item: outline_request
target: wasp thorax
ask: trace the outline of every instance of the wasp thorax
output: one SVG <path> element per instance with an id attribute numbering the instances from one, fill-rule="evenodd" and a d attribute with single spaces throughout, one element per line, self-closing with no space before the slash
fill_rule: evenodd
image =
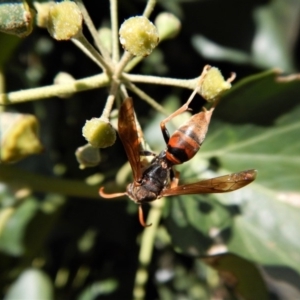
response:
<path id="1" fill-rule="evenodd" d="M 157 194 L 151 191 L 144 186 L 140 185 L 136 185 L 135 183 L 132 183 L 128 185 L 126 190 L 127 194 L 135 203 L 140 204 L 145 202 L 149 202 L 153 201 L 157 199 Z"/>

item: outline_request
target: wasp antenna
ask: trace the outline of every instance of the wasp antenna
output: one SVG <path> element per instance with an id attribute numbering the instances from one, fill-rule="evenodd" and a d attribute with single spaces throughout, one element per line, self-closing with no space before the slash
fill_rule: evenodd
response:
<path id="1" fill-rule="evenodd" d="M 99 195 L 104 198 L 108 198 L 107 199 L 119 197 L 127 195 L 127 193 L 126 192 L 120 193 L 116 193 L 108 194 L 104 192 L 104 187 L 101 187 L 99 191 Z"/>
<path id="2" fill-rule="evenodd" d="M 144 216 L 143 212 L 142 205 L 139 205 L 139 218 L 140 224 L 144 227 L 149 227 L 153 224 L 152 223 L 150 224 L 146 224 L 144 220 Z"/>

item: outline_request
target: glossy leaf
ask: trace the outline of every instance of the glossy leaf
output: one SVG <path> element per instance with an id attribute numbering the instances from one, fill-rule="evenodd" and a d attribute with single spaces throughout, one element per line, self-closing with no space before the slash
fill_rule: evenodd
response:
<path id="1" fill-rule="evenodd" d="M 255 264 L 235 255 L 229 253 L 229 254 L 218 255 L 211 257 L 205 258 L 202 260 L 218 271 L 220 275 L 223 280 L 228 286 L 232 288 L 240 295 L 245 299 L 269 299 L 265 282 L 261 273 Z"/>
<path id="2" fill-rule="evenodd" d="M 200 209 L 203 204 L 203 196 L 199 195 L 179 197 L 168 202 L 170 206 L 169 212 L 172 220 L 168 219 L 167 224 L 172 236 L 172 240 L 177 248 L 190 254 L 203 255 L 211 252 L 216 253 L 230 251 L 261 264 L 287 266 L 300 272 L 300 242 L 298 238 L 298 229 L 300 225 L 299 212 L 289 198 L 291 192 L 295 195 L 299 195 L 300 189 L 299 183 L 300 179 L 300 143 L 298 137 L 300 129 L 300 106 L 289 113 L 279 118 L 273 127 L 264 128 L 251 125 L 243 125 L 235 126 L 224 123 L 214 122 L 210 128 L 209 133 L 200 153 L 195 157 L 190 165 L 184 167 L 181 174 L 181 178 L 185 178 L 185 169 L 197 175 L 197 168 L 203 158 L 210 159 L 215 165 L 219 165 L 223 174 L 250 168 L 258 168 L 258 176 L 255 182 L 246 187 L 234 192 L 209 196 L 210 202 L 209 219 L 203 216 Z M 208 172 L 200 177 L 208 178 L 217 176 L 212 172 Z M 224 205 L 221 213 L 220 204 L 216 205 L 216 199 Z"/>
<path id="3" fill-rule="evenodd" d="M 37 269 L 29 269 L 24 271 L 10 288 L 7 293 L 4 299 L 7 300 L 26 299 L 37 300 L 41 299 L 45 300 L 49 300 L 54 299 L 53 286 L 51 282 L 49 277 L 42 271 Z"/>
<path id="4" fill-rule="evenodd" d="M 253 21 L 255 22 L 256 28 L 252 43 L 251 48 L 248 52 L 237 49 L 227 47 L 224 45 L 219 44 L 200 34 L 197 34 L 192 37 L 192 43 L 195 49 L 203 56 L 210 59 L 234 62 L 238 64 L 249 64 L 261 68 L 267 68 L 278 67 L 287 72 L 295 71 L 293 55 L 296 37 L 295 33 L 299 30 L 299 9 L 300 5 L 298 1 L 290 1 L 278 0 L 272 1 L 267 5 L 258 6 L 253 12 Z"/>
<path id="5" fill-rule="evenodd" d="M 299 74 L 296 74 L 284 77 L 280 70 L 273 69 L 249 76 L 239 81 L 237 76 L 237 81 L 233 86 L 222 98 L 215 112 L 212 120 L 218 118 L 231 123 L 254 123 L 264 125 L 271 125 L 276 118 L 294 108 L 298 103 L 297 99 L 300 97 L 300 87 L 299 82 L 300 78 Z"/>

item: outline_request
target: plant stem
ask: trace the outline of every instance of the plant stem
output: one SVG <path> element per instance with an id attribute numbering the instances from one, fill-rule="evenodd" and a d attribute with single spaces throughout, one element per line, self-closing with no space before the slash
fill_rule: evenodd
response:
<path id="1" fill-rule="evenodd" d="M 117 0 L 110 0 L 110 16 L 111 20 L 112 40 L 112 59 L 114 63 L 118 62 L 120 57 L 119 50 L 119 45 L 118 32 L 119 28 L 118 21 L 118 15 Z"/>
<path id="2" fill-rule="evenodd" d="M 3 231 L 5 228 L 7 223 L 11 217 L 14 213 L 15 211 L 15 207 L 5 207 L 1 209 L 0 214 L 0 236 L 1 236 Z"/>
<path id="3" fill-rule="evenodd" d="M 82 13 L 84 20 L 84 21 L 88 28 L 95 42 L 97 47 L 104 58 L 107 62 L 111 62 L 111 59 L 109 53 L 104 45 L 102 45 L 102 43 L 100 39 L 99 38 L 98 33 L 96 29 L 84 4 L 82 0 L 76 0 L 77 3 Z"/>
<path id="4" fill-rule="evenodd" d="M 87 184 L 82 181 L 76 180 L 69 180 L 44 176 L 39 174 L 35 174 L 27 171 L 22 170 L 16 167 L 11 166 L 7 166 L 2 164 L 0 167 L 0 182 L 10 184 L 16 184 L 19 186 L 24 186 L 35 192 L 56 193 L 68 196 L 71 196 L 87 198 L 94 198 L 100 200 L 98 192 L 99 188 L 98 186 L 92 186 Z"/>
<path id="5" fill-rule="evenodd" d="M 125 51 L 122 57 L 115 70 L 112 80 L 109 96 L 108 96 L 106 104 L 101 117 L 108 119 L 114 103 L 117 94 L 121 83 L 119 79 L 121 75 L 123 70 L 127 63 L 132 57 L 130 53 Z"/>
<path id="6" fill-rule="evenodd" d="M 104 71 L 106 71 L 110 76 L 113 72 L 113 71 L 112 67 L 108 64 L 97 50 L 92 46 L 81 32 L 71 39 L 74 44 L 78 47 L 90 58 Z"/>
<path id="7" fill-rule="evenodd" d="M 89 77 L 82 79 L 77 80 L 73 82 L 63 84 L 46 86 L 14 92 L 10 92 L 6 94 L 0 94 L 0 105 L 6 105 L 18 103 L 43 99 L 58 96 L 62 94 L 68 94 L 88 90 L 103 87 L 108 85 L 109 80 L 106 74 L 102 73 L 102 74 Z"/>
<path id="8" fill-rule="evenodd" d="M 0 67 L 0 95 L 5 92 L 5 79 L 3 71 L 4 71 L 3 68 Z M 5 110 L 3 106 L 0 106 L 0 112 L 4 111 Z"/>
<path id="9" fill-rule="evenodd" d="M 178 87 L 183 88 L 187 88 L 193 90 L 194 90 L 197 85 L 198 85 L 199 77 L 192 79 L 180 79 L 165 77 L 153 76 L 145 75 L 133 74 L 123 73 L 123 77 L 132 82 L 146 83 L 153 84 L 166 85 Z"/>
<path id="10" fill-rule="evenodd" d="M 135 85 L 130 82 L 126 82 L 126 86 L 132 91 L 154 108 L 154 109 L 163 114 L 167 116 L 170 114 L 159 104 L 151 97 L 144 92 Z"/>
<path id="11" fill-rule="evenodd" d="M 148 0 L 147 3 L 147 4 L 143 13 L 143 16 L 147 17 L 148 18 L 149 18 L 156 4 L 156 0 Z"/>
<path id="12" fill-rule="evenodd" d="M 166 200 L 162 198 L 157 201 L 153 202 L 150 209 L 146 223 L 148 224 L 152 223 L 152 226 L 144 229 L 141 240 L 141 245 L 139 255 L 139 267 L 136 273 L 136 275 L 133 292 L 133 298 L 136 300 L 145 299 L 145 286 L 148 280 L 148 269 L 152 256 L 156 234 L 161 217 L 163 208 Z"/>
<path id="13" fill-rule="evenodd" d="M 116 68 L 115 73 L 114 75 L 116 79 L 119 79 L 124 69 L 130 60 L 132 59 L 133 55 L 126 51 L 124 51 L 123 55 Z"/>

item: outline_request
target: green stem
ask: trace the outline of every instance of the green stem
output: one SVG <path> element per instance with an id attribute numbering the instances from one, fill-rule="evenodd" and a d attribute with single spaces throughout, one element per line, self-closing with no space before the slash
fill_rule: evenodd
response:
<path id="1" fill-rule="evenodd" d="M 0 94 L 0 105 L 5 105 L 37 100 L 58 96 L 64 94 L 69 94 L 87 90 L 103 87 L 108 85 L 109 80 L 106 74 L 102 73 L 102 74 L 89 77 L 72 82 L 63 84 L 47 86 L 30 89 L 14 92 L 10 92 L 6 94 Z"/>
<path id="2" fill-rule="evenodd" d="M 0 182 L 6 183 L 10 185 L 16 184 L 18 186 L 23 186 L 35 192 L 56 193 L 68 196 L 71 196 L 87 198 L 92 198 L 100 200 L 99 193 L 98 195 L 99 186 L 93 186 L 89 185 L 82 181 L 76 180 L 69 180 L 63 179 L 44 176 L 39 174 L 35 174 L 27 171 L 22 170 L 16 167 L 4 165 L 0 165 Z"/>
<path id="3" fill-rule="evenodd" d="M 120 61 L 117 65 L 113 76 L 112 79 L 113 80 L 111 86 L 109 96 L 108 96 L 106 104 L 101 117 L 106 119 L 108 120 L 115 100 L 121 83 L 119 79 L 121 75 L 123 70 L 127 63 L 132 57 L 130 53 L 125 51 Z"/>
<path id="4" fill-rule="evenodd" d="M 142 83 L 155 84 L 168 86 L 172 86 L 194 90 L 198 84 L 199 80 L 199 77 L 192 79 L 180 79 L 165 77 L 153 76 L 145 75 L 133 74 L 123 73 L 123 77 L 127 79 L 128 81 Z"/>
<path id="5" fill-rule="evenodd" d="M 140 300 L 145 299 L 145 287 L 148 280 L 148 268 L 152 257 L 155 239 L 156 234 L 162 214 L 162 212 L 166 199 L 162 198 L 157 201 L 153 202 L 150 209 L 147 220 L 146 224 L 152 224 L 151 226 L 144 229 L 141 239 L 141 245 L 139 255 L 139 266 L 136 275 L 133 292 L 133 298 L 136 300 Z"/>
<path id="6" fill-rule="evenodd" d="M 111 62 L 111 59 L 108 51 L 99 38 L 98 32 L 97 31 L 84 4 L 82 1 L 83 0 L 76 0 L 77 3 L 82 13 L 84 20 L 84 21 L 88 28 L 95 42 L 97 47 L 107 62 Z"/>
<path id="7" fill-rule="evenodd" d="M 72 42 L 79 48 L 90 58 L 104 71 L 106 71 L 110 76 L 113 72 L 113 69 L 104 59 L 101 55 L 89 42 L 82 33 L 82 31 L 72 38 Z"/>
<path id="8" fill-rule="evenodd" d="M 148 0 L 147 3 L 147 4 L 143 13 L 143 16 L 147 17 L 148 18 L 149 18 L 156 4 L 156 0 Z"/>
<path id="9" fill-rule="evenodd" d="M 0 95 L 5 92 L 5 79 L 3 71 L 4 71 L 2 67 L 0 67 Z M 4 107 L 2 106 L 0 106 L 0 112 L 4 111 Z"/>
<path id="10" fill-rule="evenodd" d="M 118 32 L 119 28 L 118 21 L 118 17 L 117 0 L 110 0 L 110 16 L 111 20 L 112 38 L 112 59 L 115 63 L 119 61 L 120 54 L 119 53 L 119 43 Z"/>
<path id="11" fill-rule="evenodd" d="M 139 97 L 145 101 L 150 105 L 156 110 L 161 113 L 167 116 L 170 114 L 159 104 L 151 97 L 144 92 L 135 85 L 128 81 L 128 82 L 125 83 L 128 89 L 129 89 L 139 96 Z"/>

